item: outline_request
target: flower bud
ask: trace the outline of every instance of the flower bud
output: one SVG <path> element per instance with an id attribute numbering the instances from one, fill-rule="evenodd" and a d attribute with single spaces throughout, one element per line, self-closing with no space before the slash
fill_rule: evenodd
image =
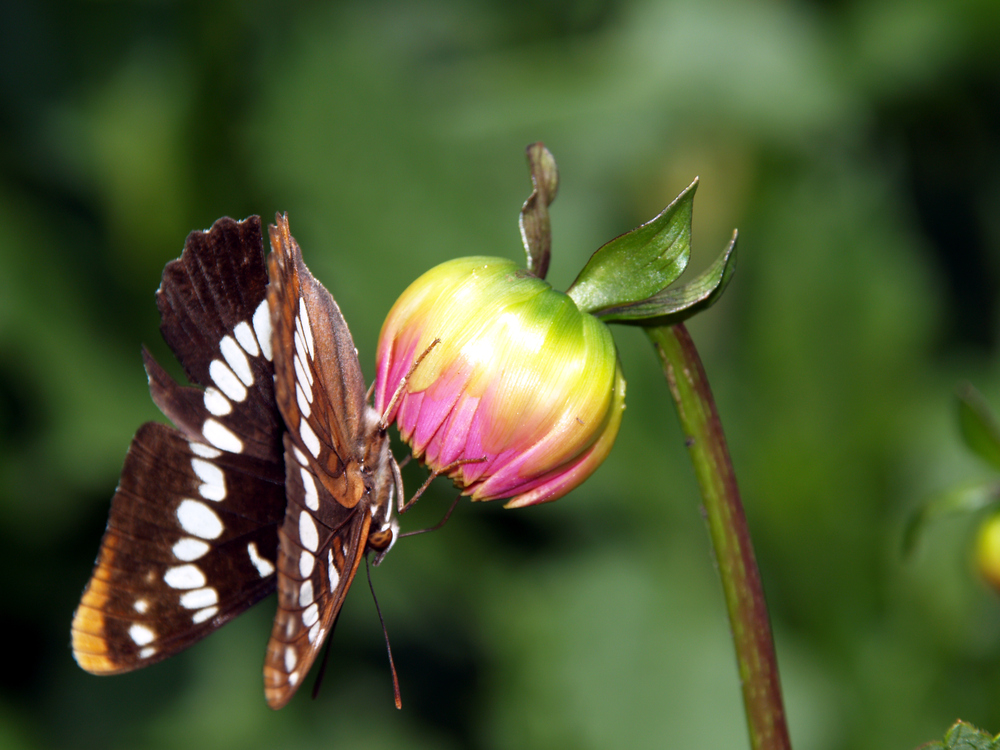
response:
<path id="1" fill-rule="evenodd" d="M 401 396 L 385 419 L 396 422 L 403 440 L 409 444 L 415 456 L 433 470 L 447 474 L 473 501 L 512 497 L 505 507 L 521 507 L 557 499 L 584 481 L 606 457 L 617 435 L 624 407 L 625 382 L 610 330 L 592 315 L 581 313 L 572 299 L 505 259 L 472 256 L 447 262 L 422 275 L 400 297 L 384 322 L 378 345 L 374 408 L 383 413 L 402 384 Z M 427 353 L 407 378 L 415 361 Z"/>
<path id="2" fill-rule="evenodd" d="M 985 520 L 978 531 L 975 549 L 975 557 L 977 568 L 985 580 L 996 590 L 1000 591 L 1000 514 L 994 514 Z"/>

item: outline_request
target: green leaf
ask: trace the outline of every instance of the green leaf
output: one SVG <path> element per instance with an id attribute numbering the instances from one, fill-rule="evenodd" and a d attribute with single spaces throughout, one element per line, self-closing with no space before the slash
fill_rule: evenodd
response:
<path id="1" fill-rule="evenodd" d="M 606 322 L 646 325 L 674 325 L 712 306 L 721 296 L 735 271 L 737 235 L 735 231 L 732 239 L 720 257 L 707 269 L 692 281 L 677 288 L 664 289 L 646 300 L 597 311 L 593 315 Z"/>
<path id="2" fill-rule="evenodd" d="M 969 514 L 977 512 L 996 503 L 1000 497 L 1000 483 L 996 480 L 988 480 L 965 483 L 931 498 L 910 517 L 904 530 L 903 545 L 904 554 L 909 554 L 915 548 L 917 540 L 927 525 L 945 517 Z"/>
<path id="3" fill-rule="evenodd" d="M 963 383 L 957 390 L 960 430 L 967 447 L 995 468 L 1000 469 L 1000 426 L 984 397 L 970 383 Z"/>
<path id="4" fill-rule="evenodd" d="M 929 748 L 939 748 L 943 750 L 1000 750 L 1000 738 L 992 736 L 961 720 L 953 724 L 946 734 L 942 742 L 932 742 L 922 747 Z"/>
<path id="5" fill-rule="evenodd" d="M 698 182 L 697 178 L 675 200 L 653 219 L 637 228 L 610 241 L 595 252 L 567 292 L 582 312 L 592 312 L 621 306 L 645 300 L 663 290 L 680 276 L 687 264 L 690 253 L 691 224 L 693 200 Z"/>

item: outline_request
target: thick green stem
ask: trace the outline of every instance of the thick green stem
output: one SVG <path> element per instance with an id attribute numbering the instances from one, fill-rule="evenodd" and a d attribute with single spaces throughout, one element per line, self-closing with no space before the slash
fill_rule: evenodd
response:
<path id="1" fill-rule="evenodd" d="M 725 596 L 735 647 L 752 748 L 756 750 L 789 750 L 790 741 L 786 724 L 777 664 L 767 608 L 745 516 L 721 424 L 702 363 L 692 340 L 683 324 L 646 329 L 662 361 L 668 383 L 675 402 L 702 494 L 706 517 Z"/>

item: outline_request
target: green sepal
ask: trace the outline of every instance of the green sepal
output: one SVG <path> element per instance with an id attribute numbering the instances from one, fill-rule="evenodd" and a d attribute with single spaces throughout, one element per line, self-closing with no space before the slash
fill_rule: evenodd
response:
<path id="1" fill-rule="evenodd" d="M 1000 425 L 982 394 L 969 383 L 962 383 L 957 391 L 960 430 L 966 446 L 996 469 L 1000 469 Z"/>
<path id="2" fill-rule="evenodd" d="M 959 720 L 952 725 L 941 742 L 932 742 L 922 746 L 929 749 L 950 750 L 1000 750 L 1000 736 L 994 737 L 963 721 Z"/>
<path id="3" fill-rule="evenodd" d="M 929 524 L 945 517 L 971 514 L 996 504 L 1000 501 L 1000 481 L 993 479 L 967 482 L 932 497 L 911 515 L 906 524 L 903 537 L 903 554 L 912 552 L 923 529 Z"/>
<path id="4" fill-rule="evenodd" d="M 712 306 L 721 296 L 735 271 L 737 236 L 735 231 L 732 239 L 721 255 L 702 273 L 691 281 L 679 287 L 665 289 L 642 301 L 596 311 L 592 314 L 605 322 L 614 322 L 636 325 L 674 325 Z"/>
<path id="5" fill-rule="evenodd" d="M 572 298 L 582 312 L 592 312 L 614 308 L 645 300 L 663 290 L 677 279 L 686 267 L 690 254 L 691 223 L 693 198 L 698 184 L 697 178 L 669 205 L 653 219 L 633 230 L 610 241 L 596 251 L 566 293 Z"/>

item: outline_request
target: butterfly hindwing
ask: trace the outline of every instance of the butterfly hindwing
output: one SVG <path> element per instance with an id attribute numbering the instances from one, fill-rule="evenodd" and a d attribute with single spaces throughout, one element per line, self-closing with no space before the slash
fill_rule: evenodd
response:
<path id="1" fill-rule="evenodd" d="M 150 664 L 187 647 L 267 595 L 275 586 L 276 530 L 284 500 L 284 489 L 272 463 L 224 453 L 203 444 L 190 442 L 179 431 L 152 421 L 142 426 L 133 439 L 115 496 L 95 569 L 75 615 L 72 630 L 74 654 L 81 667 L 95 673 L 119 673 Z"/>
<path id="2" fill-rule="evenodd" d="M 241 222 L 221 218 L 209 231 L 190 234 L 181 257 L 166 266 L 157 299 L 163 320 L 161 330 L 192 381 L 206 389 L 178 386 L 146 352 L 145 357 L 152 398 L 180 429 L 150 422 L 140 428 L 129 449 L 95 568 L 72 623 L 73 654 L 83 668 L 96 673 L 123 672 L 153 663 L 190 645 L 259 600 L 275 587 L 277 527 L 284 515 L 285 495 L 281 421 L 274 398 L 270 327 L 265 288 L 267 282 L 258 217 Z"/>

